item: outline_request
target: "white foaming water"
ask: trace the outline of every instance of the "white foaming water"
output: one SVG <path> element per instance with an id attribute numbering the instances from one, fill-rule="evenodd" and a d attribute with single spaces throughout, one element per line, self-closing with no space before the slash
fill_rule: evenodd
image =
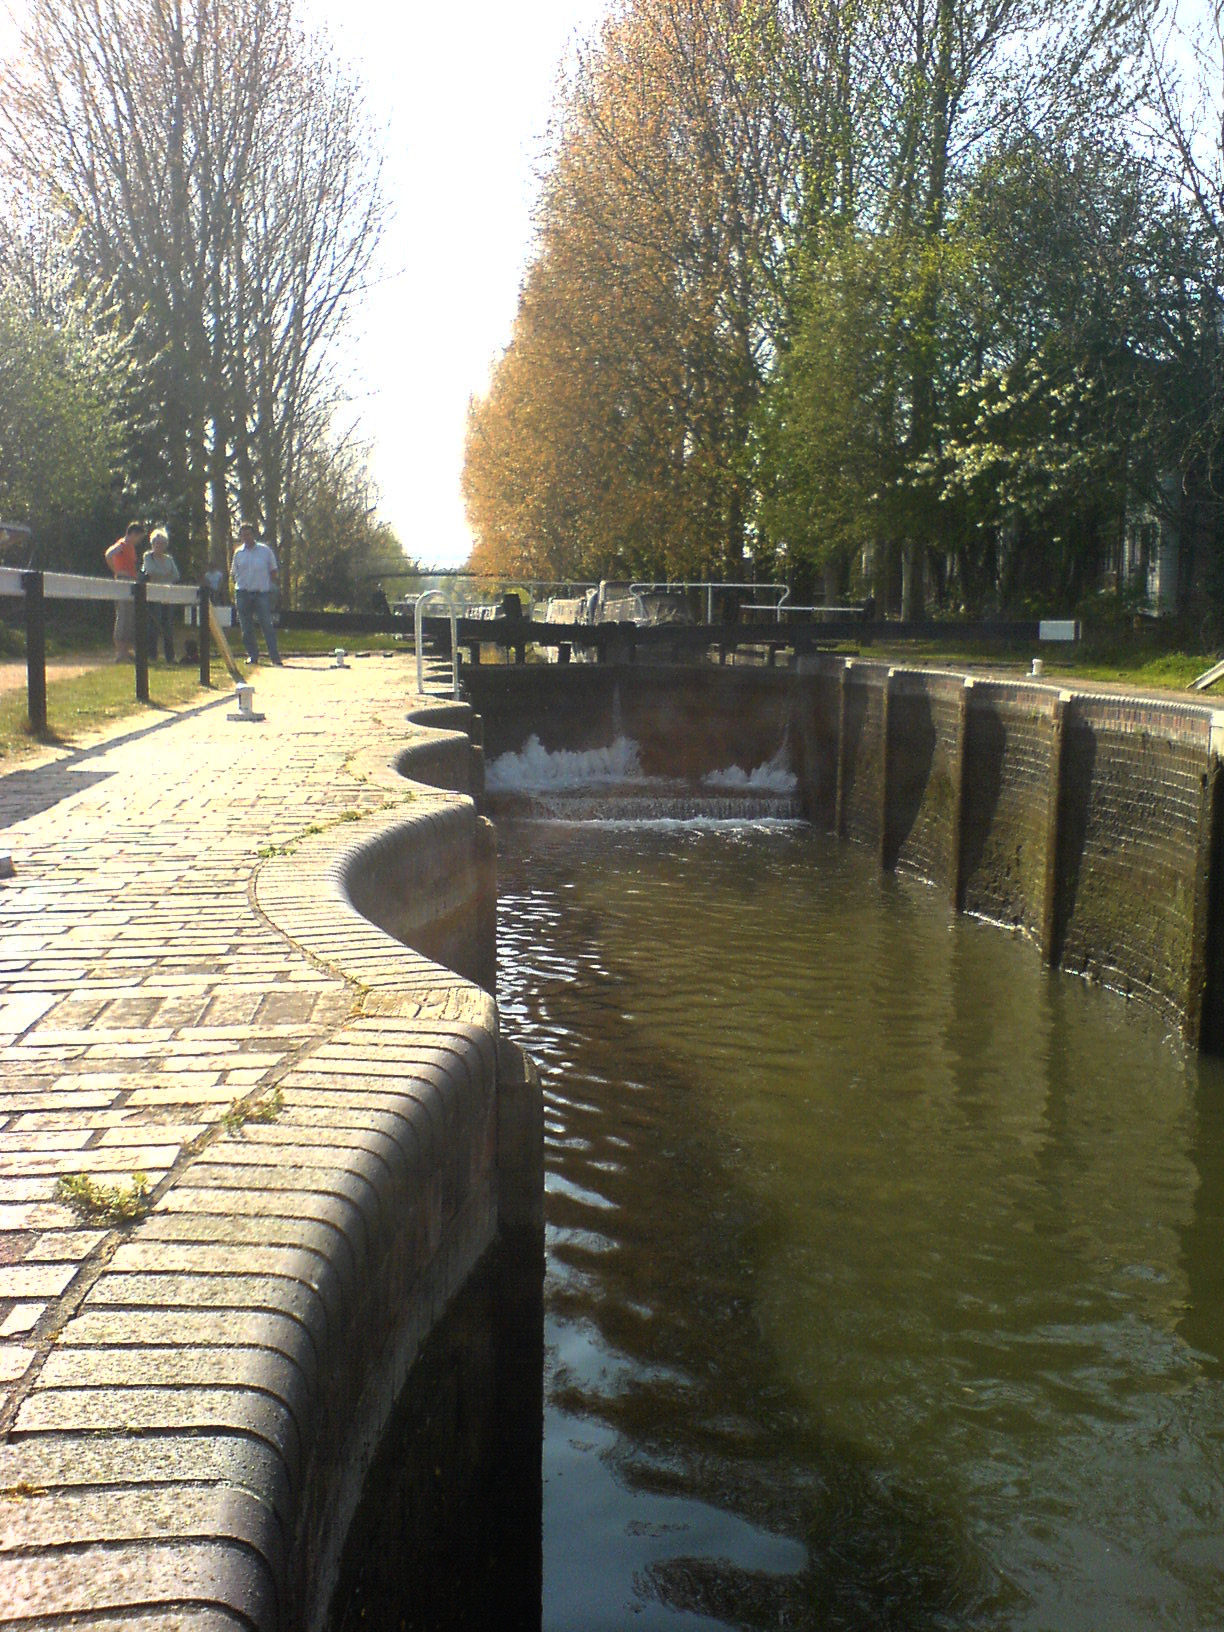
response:
<path id="1" fill-rule="evenodd" d="M 621 735 L 606 747 L 581 751 L 545 749 L 534 733 L 519 752 L 506 753 L 491 761 L 486 770 L 486 791 L 501 793 L 533 793 L 585 788 L 606 784 L 644 781 L 636 742 Z"/>
<path id="2" fill-rule="evenodd" d="M 508 752 L 491 761 L 486 770 L 486 790 L 491 793 L 544 793 L 586 789 L 606 785 L 662 786 L 661 780 L 644 776 L 637 743 L 620 734 L 606 747 L 578 751 L 545 749 L 534 733 L 519 752 Z M 706 774 L 700 785 L 705 789 L 729 793 L 792 794 L 798 789 L 798 779 L 789 767 L 787 750 L 784 743 L 769 760 L 749 771 L 735 765 Z"/>
<path id="3" fill-rule="evenodd" d="M 784 743 L 770 759 L 747 773 L 736 765 L 710 773 L 703 779 L 703 787 L 720 790 L 765 793 L 794 793 L 798 786 L 798 778 L 789 767 L 787 750 Z"/>
<path id="4" fill-rule="evenodd" d="M 610 830 L 632 830 L 656 832 L 762 833 L 802 827 L 808 825 L 799 815 L 745 815 L 741 812 L 722 815 L 667 816 L 663 815 L 613 816 L 599 815 L 598 826 Z M 590 825 L 590 819 L 551 817 L 553 824 L 559 828 Z"/>
<path id="5" fill-rule="evenodd" d="M 785 747 L 769 762 L 748 773 L 734 766 L 707 776 L 702 782 L 645 775 L 637 743 L 621 734 L 605 747 L 583 751 L 547 751 L 534 734 L 520 752 L 503 754 L 488 764 L 485 788 L 497 812 L 528 820 L 634 825 L 673 822 L 677 824 L 739 825 L 763 819 L 794 820 L 802 815 L 796 795 L 797 780 L 785 766 Z"/>

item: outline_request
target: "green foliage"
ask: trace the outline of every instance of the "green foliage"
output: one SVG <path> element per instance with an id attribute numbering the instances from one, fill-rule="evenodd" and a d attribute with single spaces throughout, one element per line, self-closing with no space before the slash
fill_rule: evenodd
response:
<path id="1" fill-rule="evenodd" d="M 760 525 L 766 536 L 786 545 L 790 560 L 820 568 L 839 562 L 847 566 L 858 552 L 903 524 L 898 489 L 909 417 L 904 391 L 901 338 L 911 326 L 914 246 L 901 237 L 873 236 L 836 225 L 809 245 L 795 297 L 796 317 L 790 344 L 782 353 L 759 410 Z"/>
<path id="2" fill-rule="evenodd" d="M 88 1221 L 100 1223 L 131 1223 L 145 1216 L 153 1203 L 148 1177 L 142 1172 L 134 1172 L 129 1184 L 112 1186 L 98 1182 L 86 1174 L 62 1175 L 56 1183 L 56 1198 L 72 1207 Z"/>
<path id="3" fill-rule="evenodd" d="M 275 1121 L 285 1106 L 282 1088 L 278 1087 L 252 1101 L 234 1100 L 222 1118 L 222 1126 L 231 1137 L 238 1137 L 247 1123 L 269 1124 Z"/>
<path id="4" fill-rule="evenodd" d="M 293 553 L 293 599 L 297 604 L 315 609 L 370 610 L 382 581 L 391 583 L 411 567 L 393 530 L 376 518 L 360 451 L 323 443 L 312 448 L 304 460 L 297 501 L 298 535 Z"/>
<path id="5" fill-rule="evenodd" d="M 1082 139 L 1058 145 L 1027 141 L 983 163 L 952 227 L 969 252 L 945 284 L 947 380 L 938 435 L 912 472 L 913 482 L 932 491 L 944 515 L 943 535 L 956 546 L 960 596 L 968 605 L 1073 605 L 1091 583 L 1120 532 L 1128 500 L 1152 497 L 1160 467 L 1160 442 L 1175 381 L 1162 324 L 1171 280 L 1189 270 L 1184 257 L 1171 264 L 1165 207 L 1154 177 L 1127 151 Z"/>
<path id="6" fill-rule="evenodd" d="M 71 541 L 90 531 L 90 521 L 112 508 L 114 491 L 123 471 L 124 428 L 118 398 L 129 369 L 124 346 L 80 300 L 66 300 L 53 323 L 32 313 L 24 290 L 12 281 L 0 284 L 0 516 L 29 523 L 53 561 L 71 562 Z M 94 533 L 95 557 L 102 547 Z"/>
<path id="7" fill-rule="evenodd" d="M 1057 143 L 1025 138 L 991 150 L 962 173 L 960 189 L 947 200 L 938 230 L 849 228 L 840 221 L 811 230 L 798 263 L 791 328 L 758 415 L 759 520 L 764 534 L 787 543 L 791 559 L 847 573 L 860 552 L 903 540 L 924 548 L 941 607 L 964 611 L 1069 609 L 1089 591 L 1117 546 L 1128 505 L 1141 502 L 1170 513 L 1168 476 L 1187 455 L 1183 426 L 1209 418 L 1210 390 L 1202 376 L 1205 305 L 1187 290 L 1210 286 L 1209 257 L 1162 192 L 1158 178 L 1125 147 L 1086 130 Z"/>
<path id="8" fill-rule="evenodd" d="M 1134 110 L 1154 81 L 1147 13 L 1105 0 L 887 0 L 814 8 L 763 0 L 626 1 L 563 84 L 529 266 L 511 343 L 470 415 L 464 485 L 481 568 L 575 577 L 642 575 L 651 561 L 678 575 L 730 567 L 747 540 L 758 572 L 877 596 L 883 611 L 981 612 L 1073 607 L 1114 572 L 1129 514 L 1141 508 L 1181 534 L 1187 579 L 1199 594 L 1224 576 L 1224 311 L 1215 144 L 1199 143 L 1206 171 L 1176 138 L 1184 174 L 1205 184 L 1187 193 L 1140 139 Z M 1176 92 L 1147 110 L 1157 123 L 1177 109 Z"/>
<path id="9" fill-rule="evenodd" d="M 106 658 L 98 658 L 98 666 L 66 680 L 50 678 L 47 689 L 48 741 L 64 744 L 78 742 L 83 734 L 131 714 L 193 702 L 210 694 L 201 691 L 194 667 L 150 667 L 150 706 L 135 700 L 133 672 L 130 666 L 111 663 L 108 650 Z M 35 751 L 37 744 L 29 729 L 25 687 L 0 693 L 0 768 L 9 769 L 12 762 Z"/>

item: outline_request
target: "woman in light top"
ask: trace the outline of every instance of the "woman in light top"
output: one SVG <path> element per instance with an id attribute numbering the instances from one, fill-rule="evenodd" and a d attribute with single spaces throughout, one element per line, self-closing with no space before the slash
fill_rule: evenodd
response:
<path id="1" fill-rule="evenodd" d="M 176 583 L 181 579 L 176 561 L 168 552 L 168 535 L 165 528 L 158 527 L 150 535 L 150 549 L 143 555 L 142 574 L 149 582 Z M 158 635 L 160 629 L 164 658 L 167 663 L 176 662 L 173 631 L 173 607 L 167 603 L 151 603 L 148 608 L 149 657 L 156 660 Z"/>

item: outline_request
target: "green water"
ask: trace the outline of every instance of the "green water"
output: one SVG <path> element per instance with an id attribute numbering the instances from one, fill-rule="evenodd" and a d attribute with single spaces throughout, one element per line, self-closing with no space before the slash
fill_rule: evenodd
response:
<path id="1" fill-rule="evenodd" d="M 733 1627 L 806 1628 L 1209 1629 L 1224 1622 L 1224 1075 L 1185 1052 L 1156 1018 L 1112 995 L 1044 970 L 1032 946 L 949 913 L 940 894 L 914 882 L 880 878 L 868 853 L 794 828 L 697 830 L 523 824 L 499 829 L 499 957 L 503 1023 L 540 1061 L 549 1104 L 543 1625 L 550 1629 Z"/>

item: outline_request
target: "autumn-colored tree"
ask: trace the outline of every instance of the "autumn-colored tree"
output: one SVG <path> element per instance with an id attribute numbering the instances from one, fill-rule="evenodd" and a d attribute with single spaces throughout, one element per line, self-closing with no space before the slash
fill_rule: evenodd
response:
<path id="1" fill-rule="evenodd" d="M 647 251 L 629 247 L 618 261 L 594 262 L 591 247 L 559 231 L 528 273 L 511 345 L 495 369 L 489 393 L 470 407 L 464 481 L 469 517 L 479 541 L 472 565 L 484 571 L 554 578 L 648 576 L 693 569 L 700 559 L 701 514 L 692 501 L 692 460 L 685 458 L 685 421 L 677 410 L 684 387 L 673 339 L 680 318 L 669 283 Z"/>
<path id="2" fill-rule="evenodd" d="M 645 575 L 741 573 L 751 505 L 751 419 L 786 304 L 790 227 L 816 174 L 814 88 L 838 84 L 806 8 L 751 0 L 638 0 L 613 18 L 563 83 L 538 216 L 537 250 L 510 347 L 498 365 L 488 398 L 473 406 L 467 487 L 481 562 L 500 570 L 503 552 L 532 538 L 595 571 L 610 562 L 632 563 Z M 530 523 L 499 515 L 500 490 L 531 502 Z M 794 113 L 798 87 L 806 96 L 802 121 Z"/>

